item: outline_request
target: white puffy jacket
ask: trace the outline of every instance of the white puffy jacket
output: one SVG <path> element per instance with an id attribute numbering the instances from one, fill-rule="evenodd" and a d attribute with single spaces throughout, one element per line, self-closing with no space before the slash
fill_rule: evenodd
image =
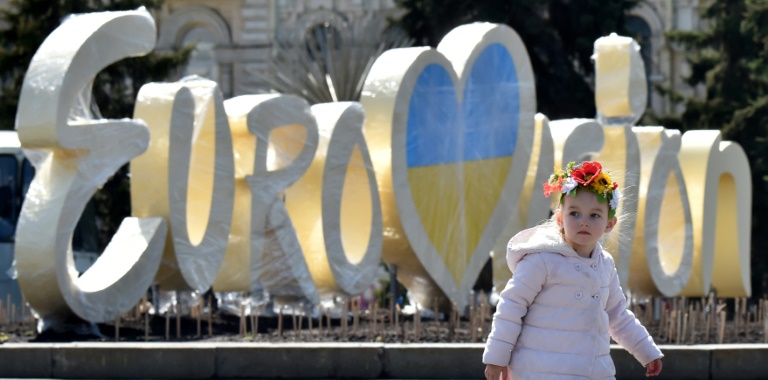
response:
<path id="1" fill-rule="evenodd" d="M 510 367 L 513 379 L 605 379 L 615 377 L 615 369 L 610 354 L 610 337 L 630 352 L 643 365 L 663 356 L 647 331 L 626 307 L 626 300 L 622 292 L 613 258 L 598 243 L 590 258 L 582 258 L 565 242 L 554 224 L 544 224 L 518 233 L 510 241 L 507 248 L 507 262 L 514 275 L 501 294 L 483 356 L 483 363 Z"/>

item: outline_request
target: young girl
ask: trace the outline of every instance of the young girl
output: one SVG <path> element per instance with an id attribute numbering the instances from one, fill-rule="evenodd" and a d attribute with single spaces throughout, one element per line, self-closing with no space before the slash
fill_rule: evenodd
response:
<path id="1" fill-rule="evenodd" d="M 560 204 L 550 222 L 520 232 L 510 240 L 507 250 L 507 262 L 514 275 L 501 294 L 483 356 L 486 366 L 485 375 L 487 380 L 530 379 L 602 379 L 615 377 L 615 369 L 610 354 L 610 336 L 630 352 L 646 369 L 646 377 L 660 374 L 662 354 L 646 330 L 626 307 L 626 301 L 621 289 L 613 258 L 601 246 L 599 241 L 603 234 L 611 231 L 616 223 L 615 213 L 621 194 L 598 162 L 585 162 L 578 166 L 571 162 L 564 171 L 557 170 L 544 185 L 545 196 L 560 191 Z"/>

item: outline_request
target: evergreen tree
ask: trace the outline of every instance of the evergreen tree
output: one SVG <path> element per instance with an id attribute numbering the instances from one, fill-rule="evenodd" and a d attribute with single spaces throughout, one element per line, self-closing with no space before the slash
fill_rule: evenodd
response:
<path id="1" fill-rule="evenodd" d="M 25 73 L 34 55 L 47 36 L 60 25 L 63 19 L 70 14 L 106 11 L 132 10 L 143 6 L 152 11 L 161 8 L 161 0 L 11 0 L 8 8 L 0 10 L 0 20 L 6 24 L 6 28 L 0 31 L 0 113 L 0 129 L 13 129 L 15 124 L 16 108 Z M 96 117 L 113 118 L 132 118 L 136 94 L 145 83 L 171 80 L 177 73 L 177 69 L 186 63 L 193 47 L 186 47 L 180 51 L 167 54 L 151 53 L 142 57 L 128 58 L 112 64 L 97 75 L 93 87 L 93 110 Z M 130 215 L 130 203 L 128 174 L 127 165 L 122 168 L 94 195 L 95 211 L 99 220 L 100 234 L 99 245 L 102 249 L 114 233 L 124 217 Z"/>
<path id="2" fill-rule="evenodd" d="M 417 46 L 436 46 L 448 32 L 459 25 L 479 21 L 507 24 L 519 34 L 529 53 L 535 77 L 538 110 L 552 119 L 580 117 L 595 117 L 594 91 L 591 82 L 594 72 L 594 66 L 591 60 L 595 40 L 612 32 L 625 35 L 624 24 L 626 12 L 637 4 L 636 0 L 614 0 L 610 1 L 590 0 L 575 1 L 565 0 L 486 0 L 482 1 L 462 0 L 396 0 L 406 12 L 396 23 L 414 38 Z"/>
<path id="3" fill-rule="evenodd" d="M 686 80 L 690 86 L 705 85 L 707 95 L 702 99 L 694 98 L 684 101 L 686 111 L 680 116 L 665 117 L 665 121 L 678 125 L 681 130 L 704 129 L 718 129 L 722 131 L 724 139 L 737 142 L 745 151 L 751 165 L 753 193 L 751 246 L 752 284 L 754 296 L 764 296 L 768 291 L 768 254 L 764 249 L 768 244 L 768 200 L 765 195 L 768 188 L 768 80 L 768 1 L 762 0 L 712 1 L 703 12 L 703 18 L 709 21 L 711 27 L 704 31 L 673 32 L 669 34 L 670 39 L 684 44 L 688 49 L 688 61 L 691 65 L 691 74 Z"/>

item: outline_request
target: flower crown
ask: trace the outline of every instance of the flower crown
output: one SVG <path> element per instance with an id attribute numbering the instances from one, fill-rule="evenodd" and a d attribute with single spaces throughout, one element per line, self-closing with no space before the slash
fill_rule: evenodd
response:
<path id="1" fill-rule="evenodd" d="M 575 197 L 577 188 L 585 189 L 596 194 L 599 203 L 605 203 L 607 200 L 609 207 L 609 212 L 608 217 L 613 219 L 621 197 L 621 193 L 618 189 L 618 184 L 612 181 L 609 175 L 602 171 L 602 165 L 598 162 L 587 161 L 577 166 L 574 162 L 569 162 L 566 167 L 565 171 L 556 169 L 549 179 L 543 186 L 545 196 L 549 197 L 551 193 L 557 191 L 562 192 L 560 202 L 563 203 L 563 197 L 567 194 Z"/>

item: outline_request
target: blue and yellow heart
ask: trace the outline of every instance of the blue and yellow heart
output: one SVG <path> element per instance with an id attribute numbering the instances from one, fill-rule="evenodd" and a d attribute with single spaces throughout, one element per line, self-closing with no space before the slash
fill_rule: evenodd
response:
<path id="1" fill-rule="evenodd" d="M 374 137 L 372 157 L 387 157 L 385 149 L 390 149 L 390 163 L 378 164 L 388 171 L 376 170 L 382 196 L 382 207 L 388 207 L 387 194 L 392 194 L 398 212 L 384 210 L 384 215 L 395 215 L 400 220 L 385 220 L 384 230 L 396 231 L 384 240 L 407 237 L 409 247 L 419 259 L 421 269 L 402 268 L 414 260 L 400 260 L 397 256 L 409 250 L 400 248 L 398 252 L 387 251 L 386 241 L 383 258 L 399 264 L 398 272 L 405 270 L 417 277 L 426 272 L 430 278 L 449 298 L 461 305 L 463 295 L 468 293 L 499 233 L 514 208 L 503 202 L 517 201 L 530 157 L 514 157 L 521 146 L 531 147 L 535 105 L 533 75 L 525 48 L 516 33 L 506 26 L 490 24 L 468 24 L 450 32 L 437 49 L 420 48 L 398 49 L 386 52 L 375 63 L 367 80 L 361 101 L 366 110 L 368 137 Z M 389 142 L 389 146 L 377 145 L 376 137 Z"/>

